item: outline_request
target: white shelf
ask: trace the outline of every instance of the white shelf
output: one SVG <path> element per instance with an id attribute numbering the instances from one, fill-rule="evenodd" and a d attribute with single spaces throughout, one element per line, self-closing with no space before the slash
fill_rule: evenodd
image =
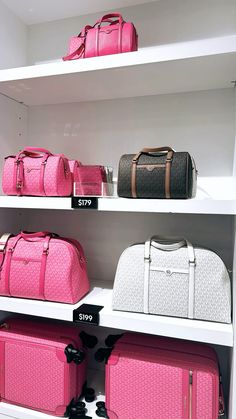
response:
<path id="1" fill-rule="evenodd" d="M 236 178 L 230 177 L 203 177 L 198 179 L 198 186 L 197 195 L 195 199 L 181 200 L 149 199 L 102 198 L 99 198 L 98 207 L 99 211 L 125 212 L 170 213 L 207 214 L 217 214 L 236 215 Z M 45 197 L 29 197 L 7 196 L 0 196 L 0 208 L 46 209 L 71 210 L 71 198 Z"/>
<path id="2" fill-rule="evenodd" d="M 195 91 L 209 89 L 226 88 L 234 85 L 230 82 L 236 78 L 235 70 L 236 66 L 236 35 L 143 48 L 136 52 L 106 56 L 68 62 L 58 62 L 4 70 L 0 70 L 0 92 L 28 105 L 37 105 L 63 103 L 143 96 L 178 92 Z"/>
<path id="3" fill-rule="evenodd" d="M 185 319 L 171 317 L 116 311 L 112 311 L 112 290 L 106 288 L 94 287 L 90 293 L 76 305 L 72 305 L 23 299 L 4 297 L 0 297 L 0 302 L 1 310 L 29 315 L 38 316 L 62 320 L 73 321 L 73 310 L 84 304 L 91 304 L 100 305 L 104 307 L 100 313 L 100 326 L 149 334 L 209 343 L 232 347 L 233 345 L 233 329 L 232 324 L 227 324 Z"/>

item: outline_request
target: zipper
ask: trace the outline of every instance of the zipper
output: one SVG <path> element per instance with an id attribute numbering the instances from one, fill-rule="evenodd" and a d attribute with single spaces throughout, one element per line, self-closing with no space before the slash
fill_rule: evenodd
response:
<path id="1" fill-rule="evenodd" d="M 192 404 L 193 388 L 193 372 L 191 369 L 189 372 L 189 419 L 192 419 Z"/>
<path id="2" fill-rule="evenodd" d="M 155 167 L 156 168 L 164 168 L 167 166 L 164 164 L 139 164 L 138 163 L 137 168 L 145 168 L 149 171 L 153 171 Z"/>

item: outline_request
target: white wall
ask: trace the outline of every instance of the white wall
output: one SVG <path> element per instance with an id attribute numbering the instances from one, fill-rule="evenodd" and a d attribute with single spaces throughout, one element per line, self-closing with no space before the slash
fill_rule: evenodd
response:
<path id="1" fill-rule="evenodd" d="M 29 143 L 42 146 L 56 152 L 63 152 L 71 158 L 78 158 L 85 164 L 111 164 L 117 172 L 119 157 L 125 153 L 135 153 L 145 146 L 154 146 L 171 145 L 177 150 L 187 150 L 192 153 L 195 158 L 200 176 L 228 176 L 232 174 L 234 142 L 235 138 L 234 117 L 234 91 L 230 89 L 220 89 L 222 90 L 166 95 L 94 102 L 41 106 L 34 106 L 29 108 Z"/>
<path id="2" fill-rule="evenodd" d="M 28 32 L 27 27 L 13 12 L 9 10 L 7 6 L 0 1 L 0 69 L 14 67 L 22 66 L 26 65 L 27 61 L 27 36 Z"/>
<path id="3" fill-rule="evenodd" d="M 236 4 L 235 0 L 161 0 L 151 3 L 137 6 L 124 8 L 120 10 L 125 20 L 134 22 L 139 35 L 139 46 L 142 47 L 153 45 L 169 43 L 195 39 L 226 35 L 236 33 Z M 37 62 L 48 60 L 57 59 L 66 54 L 69 37 L 78 34 L 83 26 L 87 24 L 93 25 L 96 21 L 103 13 L 97 13 L 84 16 L 77 17 L 29 26 L 29 38 L 28 63 L 33 64 Z"/>
<path id="4" fill-rule="evenodd" d="M 201 176 L 232 175 L 234 140 L 234 91 L 229 89 L 222 90 L 180 94 L 154 96 L 141 98 L 94 102 L 29 107 L 29 143 L 34 146 L 38 145 L 49 149 L 54 152 L 64 152 L 68 157 L 80 159 L 85 163 L 109 164 L 117 168 L 120 155 L 124 153 L 137 152 L 144 146 L 172 145 L 176 150 L 188 150 L 195 158 Z M 32 231 L 40 229 L 52 230 L 60 234 L 77 237 L 84 246 L 88 260 L 90 278 L 113 280 L 117 262 L 123 249 L 134 242 L 142 242 L 152 234 L 177 235 L 185 235 L 196 244 L 200 244 L 212 248 L 222 256 L 230 268 L 232 264 L 232 217 L 155 214 L 131 214 L 84 212 L 27 211 L 27 227 Z"/>

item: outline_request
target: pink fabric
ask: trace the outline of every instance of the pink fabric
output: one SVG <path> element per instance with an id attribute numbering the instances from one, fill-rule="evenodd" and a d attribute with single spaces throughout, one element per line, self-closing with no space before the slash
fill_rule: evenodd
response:
<path id="1" fill-rule="evenodd" d="M 9 331 L 18 333 L 23 331 L 25 335 L 34 334 L 32 335 L 38 334 L 36 336 L 43 335 L 45 339 L 48 336 L 57 338 L 61 336 L 67 337 L 76 348 L 82 349 L 86 352 L 79 335 L 80 331 L 79 328 L 69 324 L 65 325 L 60 323 L 56 323 L 47 319 L 48 320 L 39 320 L 35 318 L 31 320 L 19 318 L 13 317 L 15 318 L 8 318 L 5 322 L 7 325 Z M 77 392 L 76 396 L 78 397 L 82 394 L 83 386 L 86 380 L 86 375 L 88 364 L 87 355 L 85 359 L 77 368 L 77 373 L 76 382 Z"/>
<path id="2" fill-rule="evenodd" d="M 118 12 L 113 14 L 106 15 L 99 19 L 93 27 L 87 26 L 78 36 L 74 36 L 70 39 L 69 46 L 69 52 L 67 56 L 62 58 L 64 61 L 73 59 L 84 58 L 114 54 L 127 52 L 136 51 L 138 47 L 137 43 L 138 41 L 136 30 L 133 23 L 127 22 L 129 23 L 124 22 L 122 17 Z M 100 25 L 104 22 L 109 22 L 109 25 L 104 26 Z M 112 21 L 111 18 L 118 18 L 118 20 Z"/>
<path id="3" fill-rule="evenodd" d="M 78 165 L 75 177 L 75 182 L 77 182 L 76 187 L 76 194 L 81 196 L 86 195 L 102 195 L 102 192 L 106 194 L 106 191 L 102 190 L 102 183 L 106 183 L 106 175 L 104 166 L 96 165 Z"/>
<path id="4" fill-rule="evenodd" d="M 193 352 L 194 344 L 177 340 L 133 334 L 126 334 L 116 344 L 106 366 L 106 405 L 110 419 L 128 419 L 148 417 L 150 419 L 190 419 L 190 385 L 189 372 L 193 371 L 192 392 L 192 419 L 218 419 L 219 387 L 219 374 L 217 361 L 215 353 L 204 345 L 196 344 L 196 348 Z"/>
<path id="5" fill-rule="evenodd" d="M 67 239 L 50 237 L 49 242 L 47 237 L 31 237 L 25 240 L 20 233 L 18 236 L 12 237 L 8 240 L 6 248 L 5 256 L 0 274 L 0 295 L 9 295 L 22 298 L 43 299 L 47 300 L 74 304 L 79 301 L 89 290 L 89 285 L 86 262 L 82 248 L 78 242 L 72 243 Z"/>
<path id="6" fill-rule="evenodd" d="M 2 187 L 5 194 L 10 195 L 59 196 L 70 196 L 72 192 L 72 179 L 67 158 L 62 155 L 43 154 L 26 152 L 22 152 L 16 156 L 10 156 L 6 158 L 3 171 Z"/>
<path id="7" fill-rule="evenodd" d="M 73 363 L 68 364 L 64 352 L 65 348 L 68 344 L 72 343 L 70 337 L 62 337 L 52 333 L 44 336 L 34 330 L 29 334 L 24 334 L 24 324 L 22 324 L 22 329 L 14 333 L 13 328 L 8 329 L 0 328 L 0 347 L 1 365 L 4 366 L 4 379 L 1 384 L 1 400 L 10 403 L 34 409 L 46 413 L 59 416 L 64 416 L 65 411 L 70 402 L 78 394 L 77 376 L 80 371 L 81 379 L 85 380 L 84 367 L 81 371 L 82 364 L 78 366 Z"/>

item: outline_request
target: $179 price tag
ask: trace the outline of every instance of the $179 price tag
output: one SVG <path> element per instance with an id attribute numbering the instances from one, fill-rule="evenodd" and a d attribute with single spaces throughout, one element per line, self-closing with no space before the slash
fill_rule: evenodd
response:
<path id="1" fill-rule="evenodd" d="M 96 197 L 89 197 L 82 196 L 78 197 L 72 197 L 71 207 L 77 209 L 98 209 L 98 198 Z"/>

